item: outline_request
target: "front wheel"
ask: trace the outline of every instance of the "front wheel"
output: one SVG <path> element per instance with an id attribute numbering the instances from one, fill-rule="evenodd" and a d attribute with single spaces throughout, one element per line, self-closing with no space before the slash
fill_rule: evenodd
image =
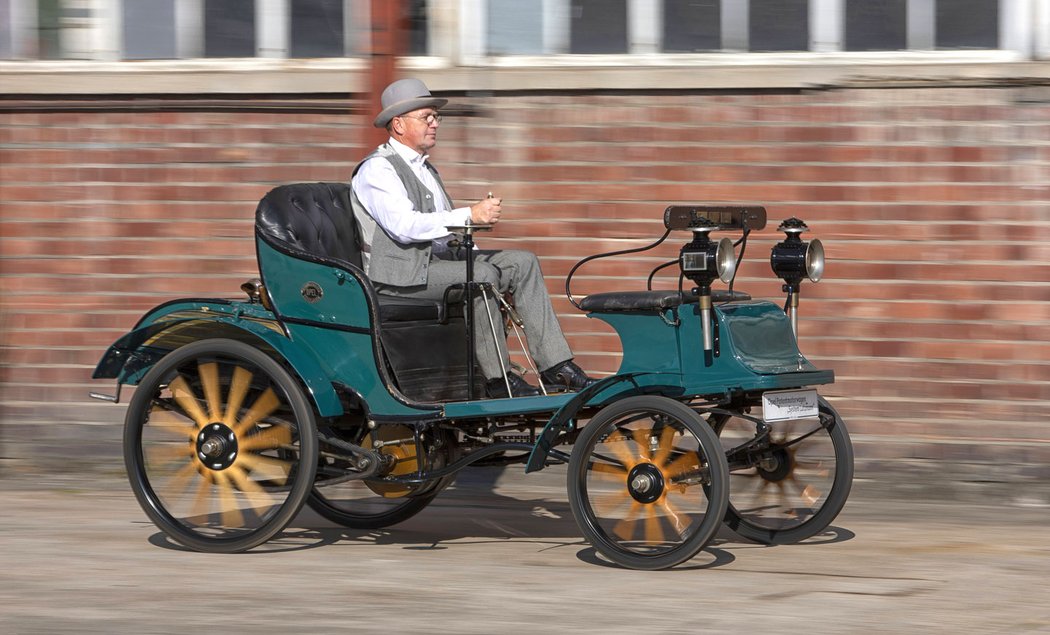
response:
<path id="1" fill-rule="evenodd" d="M 648 570 L 669 568 L 692 558 L 712 539 L 720 526 L 728 503 L 727 463 L 714 432 L 696 412 L 676 401 L 662 396 L 637 396 L 623 399 L 605 408 L 584 426 L 572 452 L 568 472 L 568 497 L 574 517 L 585 537 L 603 555 L 623 567 Z"/>
<path id="2" fill-rule="evenodd" d="M 854 469 L 853 450 L 846 426 L 834 408 L 824 399 L 819 399 L 819 418 L 771 423 L 768 435 L 757 436 L 755 423 L 751 420 L 722 413 L 712 414 L 709 421 L 717 433 L 727 453 L 730 471 L 730 499 L 725 523 L 743 538 L 766 544 L 794 544 L 820 533 L 836 518 L 847 500 L 851 487 Z"/>
<path id="3" fill-rule="evenodd" d="M 283 367 L 261 351 L 239 341 L 215 339 L 191 343 L 168 354 L 145 375 L 128 406 L 124 430 L 125 463 L 133 492 L 150 519 L 174 541 L 203 552 L 238 552 L 260 545 L 282 529 L 298 513 L 312 486 L 317 463 L 317 439 L 314 414 L 298 383 Z"/>

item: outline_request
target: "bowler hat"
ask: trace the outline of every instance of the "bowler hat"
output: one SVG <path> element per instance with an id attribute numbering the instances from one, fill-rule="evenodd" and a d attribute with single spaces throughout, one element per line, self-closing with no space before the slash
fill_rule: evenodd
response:
<path id="1" fill-rule="evenodd" d="M 428 89 L 422 81 L 412 78 L 406 78 L 391 83 L 383 92 L 381 98 L 382 110 L 374 121 L 374 126 L 378 128 L 385 128 L 391 119 L 409 112 L 426 107 L 440 108 L 446 104 L 449 100 L 433 97 Z"/>

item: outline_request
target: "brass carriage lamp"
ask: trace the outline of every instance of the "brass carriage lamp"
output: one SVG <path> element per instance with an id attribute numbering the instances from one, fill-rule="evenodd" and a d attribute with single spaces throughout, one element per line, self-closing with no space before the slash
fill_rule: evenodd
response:
<path id="1" fill-rule="evenodd" d="M 821 242 L 818 238 L 808 242 L 802 241 L 800 235 L 809 229 L 805 222 L 797 218 L 793 217 L 783 221 L 777 229 L 785 233 L 786 239 L 772 247 L 770 262 L 773 272 L 785 282 L 783 289 L 788 295 L 785 310 L 789 315 L 793 331 L 797 337 L 798 308 L 801 282 L 804 277 L 816 283 L 822 278 L 825 264 L 825 253 Z"/>
<path id="2" fill-rule="evenodd" d="M 712 309 L 711 284 L 717 278 L 727 283 L 733 279 L 737 264 L 732 240 L 726 237 L 716 242 L 712 241 L 709 233 L 721 227 L 705 217 L 693 222 L 689 228 L 693 233 L 693 240 L 680 250 L 680 262 L 683 274 L 698 286 L 698 299 L 701 318 L 704 348 L 706 353 L 714 350 L 714 338 L 712 324 Z"/>

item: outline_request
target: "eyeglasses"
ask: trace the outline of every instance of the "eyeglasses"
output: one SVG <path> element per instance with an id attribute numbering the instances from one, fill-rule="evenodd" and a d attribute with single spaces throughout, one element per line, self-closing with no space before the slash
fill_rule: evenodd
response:
<path id="1" fill-rule="evenodd" d="M 443 117 L 440 113 L 432 113 L 423 116 L 405 115 L 401 115 L 402 118 L 410 118 L 419 120 L 425 122 L 428 126 L 437 123 L 441 122 Z"/>

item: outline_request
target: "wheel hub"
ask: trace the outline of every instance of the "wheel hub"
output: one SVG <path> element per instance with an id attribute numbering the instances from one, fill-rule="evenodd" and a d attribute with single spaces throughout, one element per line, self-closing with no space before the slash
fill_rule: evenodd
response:
<path id="1" fill-rule="evenodd" d="M 651 463 L 639 463 L 628 474 L 627 483 L 629 494 L 637 501 L 644 504 L 652 503 L 657 500 L 663 495 L 665 488 L 665 483 L 663 475 L 657 466 Z"/>
<path id="2" fill-rule="evenodd" d="M 769 454 L 761 459 L 756 466 L 758 472 L 764 479 L 775 482 L 783 480 L 793 472 L 794 464 L 791 454 L 785 448 L 779 448 L 774 450 Z"/>
<path id="3" fill-rule="evenodd" d="M 235 462 L 238 452 L 238 445 L 236 435 L 231 428 L 221 423 L 215 423 L 207 424 L 199 433 L 196 438 L 196 456 L 204 465 L 213 470 L 219 471 L 227 468 Z"/>

